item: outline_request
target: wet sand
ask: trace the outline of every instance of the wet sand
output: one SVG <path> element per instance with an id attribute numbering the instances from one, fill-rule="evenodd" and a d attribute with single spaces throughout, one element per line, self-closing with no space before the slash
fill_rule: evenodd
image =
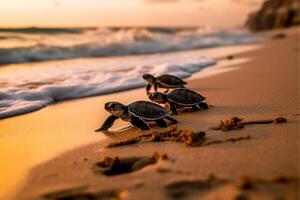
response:
<path id="1" fill-rule="evenodd" d="M 266 41 L 261 48 L 254 51 L 243 53 L 234 53 L 234 60 L 224 62 L 237 62 L 235 66 L 221 64 L 204 70 L 190 79 L 188 87 L 199 92 L 207 98 L 207 103 L 213 105 L 209 110 L 192 113 L 183 113 L 175 117 L 179 122 L 177 127 L 181 129 L 191 129 L 195 131 L 205 131 L 207 139 L 223 141 L 234 138 L 250 136 L 250 139 L 233 142 L 223 142 L 207 146 L 189 147 L 179 143 L 169 142 L 155 142 L 143 143 L 113 148 L 105 148 L 106 143 L 130 137 L 138 132 L 136 128 L 129 128 L 104 134 L 96 134 L 90 129 L 96 129 L 108 115 L 102 108 L 105 101 L 112 100 L 117 100 L 128 103 L 136 99 L 145 99 L 145 93 L 143 89 L 139 89 L 121 93 L 66 102 L 50 106 L 38 112 L 27 115 L 1 121 L 0 126 L 10 131 L 13 126 L 16 132 L 36 132 L 41 131 L 67 133 L 73 143 L 67 142 L 67 136 L 60 141 L 54 137 L 52 144 L 58 152 L 46 151 L 48 157 L 53 156 L 66 148 L 65 144 L 71 147 L 85 136 L 87 143 L 95 139 L 95 143 L 66 152 L 51 160 L 34 167 L 25 181 L 25 185 L 16 198 L 29 199 L 58 199 L 67 196 L 80 196 L 92 199 L 139 199 L 143 198 L 162 199 L 193 199 L 197 196 L 203 195 L 201 199 L 208 199 L 212 198 L 231 199 L 241 196 L 255 197 L 262 199 L 285 195 L 289 198 L 297 197 L 299 182 L 299 64 L 298 56 L 299 52 L 299 45 L 298 31 L 293 30 L 285 39 Z M 100 175 L 93 170 L 96 163 L 102 160 L 105 156 L 134 157 L 146 156 L 151 157 L 155 151 L 161 154 L 167 154 L 169 159 L 161 160 L 140 170 L 125 174 L 112 176 Z M 279 116 L 287 117 L 288 123 L 281 124 L 250 125 L 242 129 L 229 132 L 213 131 L 208 129 L 218 124 L 220 120 L 232 117 L 239 116 L 246 120 L 269 119 Z M 42 146 L 48 144 L 49 140 L 41 135 L 40 139 L 35 143 Z M 114 127 L 124 127 L 125 122 L 117 122 Z M 20 139 L 21 147 L 25 149 L 31 149 Z M 251 185 L 260 190 L 247 190 L 247 186 Z M 25 155 L 30 155 L 25 151 L 20 157 L 26 159 Z M 208 77 L 202 77 L 204 72 L 212 75 Z M 30 140 L 30 136 L 26 135 L 22 140 Z M 7 167 L 4 171 L 15 173 Z M 244 59 L 251 59 L 246 62 L 239 63 Z M 216 70 L 223 72 L 217 75 Z M 40 152 L 39 158 L 43 157 Z"/>

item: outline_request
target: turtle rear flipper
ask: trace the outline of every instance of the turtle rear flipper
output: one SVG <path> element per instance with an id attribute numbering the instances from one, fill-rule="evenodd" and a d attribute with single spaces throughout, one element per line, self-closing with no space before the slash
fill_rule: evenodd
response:
<path id="1" fill-rule="evenodd" d="M 193 106 L 192 107 L 191 111 L 194 112 L 198 111 L 200 106 L 199 104 L 199 108 L 197 105 L 195 105 Z"/>
<path id="2" fill-rule="evenodd" d="M 138 117 L 134 116 L 131 116 L 131 118 L 130 123 L 142 130 L 149 130 L 150 128 L 148 124 L 143 120 Z"/>
<path id="3" fill-rule="evenodd" d="M 170 121 L 171 121 L 172 124 L 177 124 L 179 122 L 177 120 L 169 116 L 166 116 L 165 119 L 166 119 Z"/>
<path id="4" fill-rule="evenodd" d="M 116 119 L 117 119 L 119 118 L 113 115 L 110 115 L 99 129 L 95 130 L 95 132 L 104 131 L 109 129 L 113 124 Z"/>
<path id="5" fill-rule="evenodd" d="M 167 124 L 165 120 L 163 119 L 158 119 L 160 120 L 155 120 L 156 124 L 160 127 L 163 128 L 167 127 Z"/>
<path id="6" fill-rule="evenodd" d="M 172 114 L 177 115 L 178 114 L 176 106 L 174 103 L 170 103 L 170 108 L 172 112 Z"/>

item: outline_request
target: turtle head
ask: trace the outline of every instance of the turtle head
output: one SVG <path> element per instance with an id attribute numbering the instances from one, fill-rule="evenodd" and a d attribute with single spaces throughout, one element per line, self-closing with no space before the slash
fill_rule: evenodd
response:
<path id="1" fill-rule="evenodd" d="M 150 100 L 160 104 L 166 103 L 167 101 L 167 95 L 163 93 L 159 92 L 157 92 L 149 94 L 149 98 Z"/>
<path id="2" fill-rule="evenodd" d="M 154 83 L 155 81 L 155 77 L 153 75 L 149 74 L 148 75 L 147 73 L 143 75 L 143 79 L 150 83 Z"/>
<path id="3" fill-rule="evenodd" d="M 119 117 L 121 116 L 126 108 L 126 106 L 120 103 L 116 102 L 107 102 L 109 103 L 105 103 L 105 110 L 112 114 L 113 115 Z"/>

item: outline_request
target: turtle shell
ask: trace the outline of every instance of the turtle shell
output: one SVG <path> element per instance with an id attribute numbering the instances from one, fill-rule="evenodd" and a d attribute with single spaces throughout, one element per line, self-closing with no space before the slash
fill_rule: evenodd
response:
<path id="1" fill-rule="evenodd" d="M 129 111 L 132 114 L 141 118 L 145 120 L 154 120 L 161 119 L 165 117 L 170 115 L 171 113 L 170 111 L 159 105 L 158 104 L 147 101 L 137 101 L 128 105 Z"/>
<path id="2" fill-rule="evenodd" d="M 179 78 L 178 77 L 166 74 L 163 75 L 159 76 L 158 75 L 157 79 L 159 83 L 163 86 L 170 87 L 179 87 L 184 85 L 187 84 L 186 82 Z"/>
<path id="3" fill-rule="evenodd" d="M 179 105 L 187 106 L 191 106 L 196 105 L 205 100 L 205 97 L 204 97 L 197 93 L 188 89 L 184 88 L 179 88 L 181 89 L 175 89 L 168 93 L 167 97 L 169 101 Z"/>

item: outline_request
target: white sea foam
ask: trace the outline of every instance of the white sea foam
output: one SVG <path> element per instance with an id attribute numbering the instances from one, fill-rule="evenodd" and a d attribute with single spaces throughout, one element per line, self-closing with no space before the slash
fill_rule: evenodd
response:
<path id="1" fill-rule="evenodd" d="M 57 101 L 91 96 L 121 91 L 145 86 L 146 82 L 141 78 L 144 73 L 151 73 L 157 75 L 168 73 L 184 78 L 201 69 L 206 66 L 216 63 L 211 59 L 201 58 L 198 56 L 176 56 L 168 54 L 164 55 L 157 55 L 137 57 L 129 61 L 123 62 L 109 62 L 96 65 L 94 62 L 92 65 L 76 64 L 72 63 L 68 64 L 64 63 L 62 67 L 54 63 L 49 67 L 39 67 L 29 68 L 12 73 L 0 76 L 0 81 L 1 85 L 0 92 L 0 118 L 5 118 L 37 110 Z M 115 67 L 127 70 L 115 70 Z"/>

